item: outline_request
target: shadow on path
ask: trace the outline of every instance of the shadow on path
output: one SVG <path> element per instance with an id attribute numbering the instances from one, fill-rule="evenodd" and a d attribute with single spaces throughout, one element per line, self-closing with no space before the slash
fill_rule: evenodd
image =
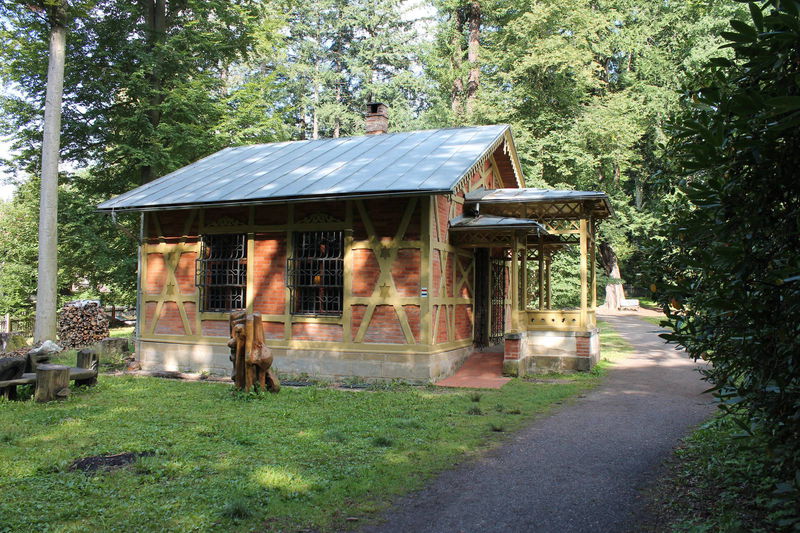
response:
<path id="1" fill-rule="evenodd" d="M 698 365 L 657 336 L 658 327 L 632 316 L 617 315 L 602 317 L 635 347 L 636 353 L 616 364 L 600 386 L 575 403 L 570 404 L 513 435 L 505 444 L 480 459 L 441 474 L 426 488 L 400 500 L 383 517 L 383 523 L 366 527 L 363 532 L 612 532 L 632 529 L 642 508 L 638 493 L 651 479 L 679 439 L 687 434 L 691 427 L 708 418 L 714 410 L 711 397 L 700 393 L 707 387 L 696 370 Z"/>

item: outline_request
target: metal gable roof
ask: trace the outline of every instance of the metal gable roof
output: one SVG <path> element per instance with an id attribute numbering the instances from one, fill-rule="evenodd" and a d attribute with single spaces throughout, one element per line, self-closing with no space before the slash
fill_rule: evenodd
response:
<path id="1" fill-rule="evenodd" d="M 537 204 L 541 205 L 552 204 L 561 204 L 588 201 L 592 203 L 595 215 L 604 218 L 612 216 L 613 212 L 608 195 L 600 191 L 584 191 L 529 188 L 522 188 L 514 189 L 505 188 L 501 189 L 481 189 L 465 193 L 465 202 L 470 203 L 476 203 L 484 205 L 524 204 L 529 205 Z"/>
<path id="2" fill-rule="evenodd" d="M 217 205 L 334 198 L 340 196 L 374 196 L 392 194 L 449 192 L 500 144 L 509 130 L 508 125 L 492 125 L 307 141 L 285 142 L 227 148 L 142 186 L 100 204 L 99 210 L 151 210 L 208 205 Z"/>

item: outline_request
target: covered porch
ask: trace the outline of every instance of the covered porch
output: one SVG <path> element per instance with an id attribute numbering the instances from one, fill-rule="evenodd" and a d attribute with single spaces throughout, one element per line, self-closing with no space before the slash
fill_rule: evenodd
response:
<path id="1" fill-rule="evenodd" d="M 450 221 L 451 242 L 460 248 L 490 249 L 490 255 L 501 258 L 507 264 L 504 270 L 502 318 L 498 306 L 489 304 L 489 322 L 495 325 L 502 319 L 503 372 L 508 375 L 515 375 L 570 370 L 588 370 L 599 360 L 600 352 L 595 313 L 596 304 L 596 245 L 595 238 L 598 222 L 612 215 L 608 196 L 603 192 L 532 189 L 475 190 L 465 196 L 464 215 Z M 553 258 L 568 247 L 577 247 L 579 251 L 578 278 L 579 305 L 554 309 L 552 273 Z M 482 337 L 483 320 L 480 320 L 481 299 L 486 297 L 476 291 L 476 341 Z M 497 300 L 496 291 L 489 290 L 489 298 Z M 488 282 L 493 288 L 500 285 L 493 279 Z"/>

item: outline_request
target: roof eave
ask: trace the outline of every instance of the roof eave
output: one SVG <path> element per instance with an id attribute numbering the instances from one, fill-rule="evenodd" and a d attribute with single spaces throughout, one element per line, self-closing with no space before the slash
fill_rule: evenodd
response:
<path id="1" fill-rule="evenodd" d="M 110 201 L 106 201 L 97 206 L 96 210 L 104 213 L 144 212 L 206 208 L 231 207 L 257 205 L 297 203 L 320 201 L 337 201 L 394 197 L 427 196 L 441 194 L 452 194 L 452 189 L 432 189 L 424 190 L 360 193 L 310 196 L 301 196 L 218 202 L 156 205 L 152 206 L 131 206 L 127 207 L 103 206 Z"/>

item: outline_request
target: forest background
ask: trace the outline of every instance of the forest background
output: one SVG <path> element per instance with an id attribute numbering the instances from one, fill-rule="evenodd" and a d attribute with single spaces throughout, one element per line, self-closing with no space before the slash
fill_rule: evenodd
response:
<path id="1" fill-rule="evenodd" d="M 766 530 L 800 530 L 800 182 L 797 178 L 800 123 L 800 0 L 766 0 L 760 4 L 725 0 L 197 0 L 7 0 L 0 4 L 0 133 L 10 141 L 13 155 L 0 162 L 16 189 L 11 200 L 0 203 L 0 313 L 30 313 L 36 288 L 37 241 L 43 110 L 53 6 L 58 7 L 67 31 L 58 216 L 59 297 L 100 296 L 108 303 L 122 305 L 134 302 L 137 216 L 112 218 L 95 212 L 98 203 L 230 145 L 361 134 L 365 103 L 378 100 L 390 106 L 390 131 L 501 123 L 511 124 L 528 186 L 606 191 L 616 216 L 600 226 L 599 248 L 607 294 L 613 295 L 624 280 L 631 289 L 649 289 L 668 317 L 672 332 L 665 337 L 685 348 L 690 356 L 712 362 L 703 373 L 738 432 L 721 441 L 720 448 L 737 455 L 731 462 L 711 453 L 703 477 L 716 465 L 739 465 L 740 472 L 723 476 L 726 488 L 758 486 L 761 495 L 748 493 L 739 500 L 766 504 L 774 521 Z M 553 266 L 556 304 L 574 305 L 577 292 L 568 274 L 575 271 L 575 256 L 562 252 Z"/>
<path id="2" fill-rule="evenodd" d="M 501 123 L 511 123 L 528 186 L 606 191 L 611 197 L 616 216 L 600 228 L 601 282 L 647 287 L 647 280 L 640 279 L 648 245 L 665 214 L 675 208 L 674 177 L 664 150 L 667 118 L 681 112 L 681 91 L 697 84 L 703 66 L 716 55 L 730 19 L 746 15 L 746 6 L 728 0 L 661 2 L 646 0 L 491 0 L 351 0 L 203 0 L 71 0 L 67 4 L 67 43 L 59 187 L 59 298 L 102 297 L 106 304 L 129 305 L 135 301 L 136 216 L 107 217 L 93 210 L 99 202 L 167 173 L 226 146 L 362 134 L 365 102 L 382 101 L 390 107 L 390 131 Z M 11 200 L 0 203 L 0 313 L 32 313 L 36 282 L 39 176 L 49 25 L 45 2 L 6 2 L 0 9 L 0 133 L 10 141 L 12 155 L 1 162 L 16 190 Z M 554 265 L 554 299 L 561 305 L 575 304 L 574 256 L 566 253 Z"/>

